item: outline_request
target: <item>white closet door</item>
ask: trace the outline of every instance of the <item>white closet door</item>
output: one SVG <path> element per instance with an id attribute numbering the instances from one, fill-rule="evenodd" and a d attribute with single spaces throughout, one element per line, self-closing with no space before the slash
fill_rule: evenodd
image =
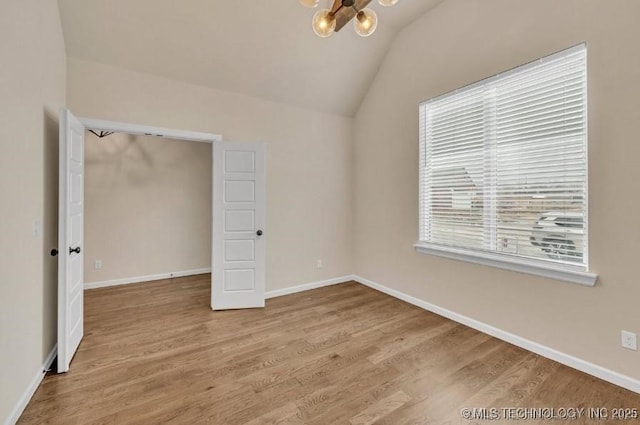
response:
<path id="1" fill-rule="evenodd" d="M 84 183 L 84 125 L 66 109 L 61 112 L 59 125 L 60 129 L 59 152 L 59 227 L 58 244 L 59 248 L 58 259 L 59 263 L 58 294 L 58 358 L 57 362 L 58 372 L 67 372 L 73 357 L 83 337 L 83 294 L 84 288 L 83 265 Z"/>
<path id="2" fill-rule="evenodd" d="M 214 164 L 213 177 L 213 238 L 212 261 L 212 296 L 211 305 L 213 310 L 237 309 L 265 307 L 265 256 L 266 252 L 265 203 L 265 148 L 263 144 L 253 143 L 214 142 L 213 157 Z"/>

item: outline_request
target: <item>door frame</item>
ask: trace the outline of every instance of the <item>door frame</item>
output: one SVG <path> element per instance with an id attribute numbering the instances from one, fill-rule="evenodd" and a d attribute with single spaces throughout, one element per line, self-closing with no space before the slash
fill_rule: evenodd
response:
<path id="1" fill-rule="evenodd" d="M 78 119 L 84 126 L 86 130 L 103 131 L 136 135 L 163 137 L 163 138 L 202 143 L 208 143 L 212 145 L 212 179 L 214 170 L 213 144 L 223 141 L 222 135 L 209 133 L 191 131 L 152 126 L 113 121 L 84 117 L 78 117 Z M 214 237 L 212 225 L 211 244 L 211 249 L 213 254 L 213 239 Z M 212 215 L 213 211 L 214 186 L 212 183 Z M 213 290 L 213 278 L 212 276 L 211 287 Z"/>
<path id="2" fill-rule="evenodd" d="M 215 174 L 214 168 L 215 164 L 214 145 L 223 141 L 222 135 L 216 134 L 175 129 L 113 121 L 84 117 L 76 117 L 84 127 L 84 131 L 89 130 L 110 132 L 149 136 L 154 136 L 185 141 L 208 143 L 212 145 L 212 216 L 214 212 L 215 184 L 213 181 Z M 211 260 L 212 274 L 210 287 L 213 294 L 213 256 L 215 232 L 215 228 L 212 217 L 212 223 L 211 244 L 212 256 Z M 83 147 L 83 156 L 85 155 L 85 151 Z M 213 303 L 211 303 L 211 309 L 213 310 Z M 83 291 L 85 290 L 83 280 Z M 60 252 L 64 252 L 63 248 Z"/>
<path id="3" fill-rule="evenodd" d="M 222 135 L 209 133 L 182 130 L 151 126 L 97 119 L 84 117 L 78 117 L 78 119 L 84 126 L 86 130 L 102 131 L 147 136 L 153 136 L 192 142 L 207 143 L 212 145 L 212 179 L 214 174 L 214 153 L 213 144 L 224 141 Z M 214 247 L 213 241 L 214 237 L 214 230 L 212 224 L 211 245 L 212 255 Z M 212 215 L 213 213 L 214 185 L 212 182 Z M 213 278 L 212 276 L 211 287 L 213 290 Z M 212 262 L 210 267 L 213 268 Z M 211 305 L 212 310 L 214 305 Z"/>
<path id="4" fill-rule="evenodd" d="M 119 122 L 82 117 L 77 118 L 87 129 L 137 135 L 155 136 L 186 141 L 200 142 L 213 144 L 214 142 L 223 140 L 222 135 L 207 133 L 181 130 Z"/>

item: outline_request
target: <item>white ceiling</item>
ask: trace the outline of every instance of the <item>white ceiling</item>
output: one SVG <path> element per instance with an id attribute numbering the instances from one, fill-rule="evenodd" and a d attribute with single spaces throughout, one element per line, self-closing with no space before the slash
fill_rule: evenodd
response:
<path id="1" fill-rule="evenodd" d="M 351 116 L 355 113 L 391 43 L 399 30 L 443 0 L 400 0 L 398 4 L 389 8 L 381 7 L 375 0 L 371 4 L 379 16 L 378 31 L 368 38 L 358 37 L 349 26 L 326 40 L 313 35 L 310 23 L 315 10 L 303 7 L 295 0 L 72 0 L 59 0 L 62 22 L 68 56 L 94 61 L 222 90 L 236 92 L 313 109 Z M 321 0 L 321 4 L 327 7 L 331 0 Z"/>

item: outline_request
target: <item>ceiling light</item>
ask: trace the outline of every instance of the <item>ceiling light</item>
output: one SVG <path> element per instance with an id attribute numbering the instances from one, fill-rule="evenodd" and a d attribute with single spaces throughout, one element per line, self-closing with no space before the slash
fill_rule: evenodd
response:
<path id="1" fill-rule="evenodd" d="M 312 25 L 314 31 L 317 36 L 324 38 L 331 36 L 334 32 L 336 27 L 336 18 L 332 15 L 330 10 L 326 9 L 321 9 L 314 15 Z"/>
<path id="2" fill-rule="evenodd" d="M 318 6 L 320 0 L 299 0 L 299 1 L 303 6 L 311 8 L 314 8 Z"/>
<path id="3" fill-rule="evenodd" d="M 332 5 L 330 9 L 321 9 L 313 16 L 312 27 L 314 32 L 319 36 L 325 38 L 331 36 L 333 32 L 339 32 L 349 21 L 354 20 L 354 27 L 357 34 L 364 37 L 370 36 L 376 30 L 378 20 L 375 11 L 365 8 L 374 0 L 333 0 Z M 300 3 L 308 7 L 317 7 L 321 0 L 299 0 Z M 398 0 L 378 0 L 379 4 L 385 7 L 393 6 L 398 3 Z"/>
<path id="4" fill-rule="evenodd" d="M 357 34 L 363 37 L 367 37 L 374 33 L 377 27 L 377 16 L 375 12 L 370 9 L 365 9 L 358 12 L 354 20 L 354 24 L 355 30 Z"/>

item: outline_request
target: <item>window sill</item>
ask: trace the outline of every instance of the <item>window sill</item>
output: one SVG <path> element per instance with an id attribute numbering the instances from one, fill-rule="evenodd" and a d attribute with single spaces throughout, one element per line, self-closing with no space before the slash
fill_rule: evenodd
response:
<path id="1" fill-rule="evenodd" d="M 581 266 L 555 266 L 551 264 L 545 264 L 532 260 L 494 253 L 482 252 L 426 243 L 424 242 L 419 242 L 413 245 L 418 253 L 431 255 L 495 267 L 507 270 L 530 274 L 563 281 L 589 286 L 594 286 L 597 279 L 597 275 L 586 271 Z"/>

